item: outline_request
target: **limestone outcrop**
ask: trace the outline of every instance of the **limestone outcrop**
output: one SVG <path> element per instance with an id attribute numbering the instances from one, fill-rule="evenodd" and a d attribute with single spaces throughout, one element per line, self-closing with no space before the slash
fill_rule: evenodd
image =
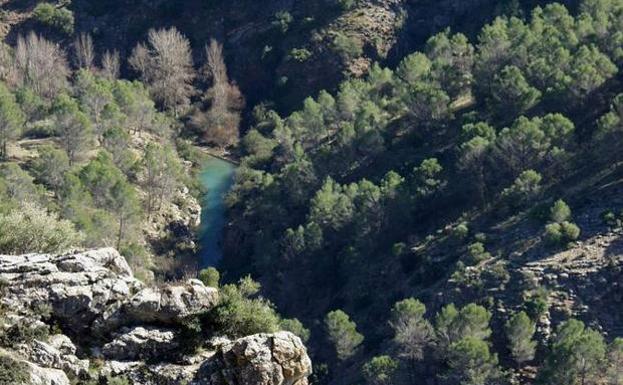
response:
<path id="1" fill-rule="evenodd" d="M 185 320 L 205 313 L 218 304 L 218 290 L 207 286 L 195 279 L 149 287 L 134 277 L 126 260 L 113 248 L 56 255 L 36 254 L 17 256 L 0 256 L 0 276 L 1 304 L 6 311 L 0 323 L 5 340 L 0 354 L 23 363 L 33 384 L 68 385 L 110 376 L 124 376 L 132 383 L 138 385 L 186 384 L 205 385 L 306 385 L 312 364 L 300 339 L 289 332 L 253 335 L 236 340 L 215 337 L 210 350 L 189 354 L 182 331 Z"/>

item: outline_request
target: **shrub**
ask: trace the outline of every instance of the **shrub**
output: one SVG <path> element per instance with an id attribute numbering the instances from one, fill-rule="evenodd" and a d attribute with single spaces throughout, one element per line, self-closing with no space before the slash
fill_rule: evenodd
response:
<path id="1" fill-rule="evenodd" d="M 109 385 L 129 385 L 132 383 L 127 377 L 123 376 L 116 376 L 112 377 L 107 375 L 106 380 L 106 384 Z"/>
<path id="2" fill-rule="evenodd" d="M 222 287 L 220 293 L 220 302 L 211 312 L 210 316 L 217 330 L 231 337 L 236 338 L 264 332 L 269 333 L 276 332 L 280 327 L 280 319 L 276 312 L 272 303 L 257 295 L 260 289 L 260 284 L 247 277 L 240 280 L 238 285 L 229 284 Z"/>
<path id="3" fill-rule="evenodd" d="M 305 328 L 303 324 L 299 320 L 294 318 L 295 319 L 282 319 L 280 322 L 280 326 L 283 330 L 288 331 L 298 336 L 304 342 L 309 341 L 310 333 L 309 329 Z"/>
<path id="4" fill-rule="evenodd" d="M 453 228 L 452 233 L 453 237 L 454 237 L 459 240 L 463 240 L 464 239 L 468 236 L 469 232 L 469 228 L 467 223 L 466 222 L 462 222 Z"/>
<path id="5" fill-rule="evenodd" d="M 32 203 L 23 203 L 21 207 L 5 215 L 0 215 L 0 252 L 10 254 L 20 254 L 36 252 L 45 253 L 57 253 L 79 245 L 83 238 L 82 234 L 76 230 L 72 223 L 59 217 Z"/>
<path id="6" fill-rule="evenodd" d="M 612 227 L 620 227 L 621 225 L 621 219 L 617 217 L 617 216 L 613 211 L 609 210 L 607 210 L 601 214 L 601 217 L 605 225 Z"/>
<path id="7" fill-rule="evenodd" d="M 47 26 L 57 29 L 66 34 L 72 34 L 74 30 L 74 17 L 73 12 L 65 8 L 58 8 L 49 3 L 40 3 L 34 8 L 33 16 L 37 21 Z"/>
<path id="8" fill-rule="evenodd" d="M 351 60 L 362 55 L 363 53 L 363 44 L 361 40 L 357 37 L 353 36 L 348 36 L 339 32 L 335 37 L 333 41 L 333 49 L 346 60 Z"/>
<path id="9" fill-rule="evenodd" d="M 274 20 L 272 23 L 273 26 L 279 29 L 282 33 L 286 33 L 288 30 L 293 20 L 293 18 L 291 14 L 287 11 L 280 11 L 274 14 Z"/>
<path id="10" fill-rule="evenodd" d="M 506 283 L 510 280 L 510 274 L 507 269 L 505 261 L 499 261 L 487 267 L 487 269 L 483 271 L 482 275 L 484 279 L 492 284 L 497 286 L 503 288 Z"/>
<path id="11" fill-rule="evenodd" d="M 545 238 L 548 243 L 552 245 L 558 245 L 565 244 L 572 241 L 577 240 L 581 232 L 579 228 L 576 224 L 569 222 L 565 221 L 561 223 L 551 223 L 545 226 Z"/>
<path id="12" fill-rule="evenodd" d="M 468 245 L 468 254 L 466 263 L 475 264 L 490 258 L 491 254 L 485 250 L 484 244 L 480 242 L 476 242 Z"/>
<path id="13" fill-rule="evenodd" d="M 571 211 L 568 205 L 562 200 L 557 200 L 550 209 L 550 218 L 553 223 L 547 224 L 545 228 L 545 232 L 544 236 L 546 241 L 551 245 L 558 245 L 565 244 L 578 238 L 580 234 L 580 230 L 577 225 L 569 221 L 571 217 Z"/>
<path id="14" fill-rule="evenodd" d="M 337 0 L 337 4 L 338 4 L 341 10 L 345 11 L 353 9 L 357 3 L 357 0 Z"/>
<path id="15" fill-rule="evenodd" d="M 296 48 L 291 50 L 288 57 L 293 60 L 294 60 L 298 62 L 304 62 L 308 60 L 312 55 L 312 53 L 308 50 L 304 48 L 298 49 L 300 48 Z"/>
<path id="16" fill-rule="evenodd" d="M 571 211 L 568 205 L 562 200 L 557 200 L 551 208 L 550 211 L 550 218 L 552 222 L 559 223 L 569 220 L 571 216 Z"/>
<path id="17" fill-rule="evenodd" d="M 570 241 L 577 240 L 579 237 L 581 232 L 579 227 L 575 224 L 570 222 L 564 222 L 560 223 L 561 227 L 562 233 L 565 237 L 566 240 Z"/>
<path id="18" fill-rule="evenodd" d="M 0 385 L 15 385 L 24 384 L 28 383 L 30 377 L 28 373 L 28 369 L 25 363 L 16 360 L 8 356 L 4 355 L 0 355 Z"/>
<path id="19" fill-rule="evenodd" d="M 206 286 L 218 288 L 220 280 L 220 274 L 216 268 L 212 267 L 207 267 L 209 268 L 203 269 L 199 272 L 199 278 Z"/>
<path id="20" fill-rule="evenodd" d="M 403 242 L 398 242 L 400 243 L 395 243 L 392 247 L 392 255 L 396 257 L 398 257 L 404 254 L 407 250 L 407 245 Z"/>
<path id="21" fill-rule="evenodd" d="M 365 364 L 362 369 L 362 373 L 368 384 L 375 385 L 388 385 L 393 383 L 392 379 L 399 366 L 399 362 L 386 355 L 381 356 L 377 356 L 373 358 Z"/>
<path id="22" fill-rule="evenodd" d="M 549 307 L 549 293 L 546 289 L 538 288 L 530 294 L 524 305 L 529 316 L 534 320 L 538 319 L 548 311 Z"/>
<path id="23" fill-rule="evenodd" d="M 519 175 L 511 186 L 502 192 L 502 196 L 511 208 L 516 209 L 521 207 L 538 197 L 541 187 L 542 176 L 537 172 L 533 170 L 526 170 Z"/>

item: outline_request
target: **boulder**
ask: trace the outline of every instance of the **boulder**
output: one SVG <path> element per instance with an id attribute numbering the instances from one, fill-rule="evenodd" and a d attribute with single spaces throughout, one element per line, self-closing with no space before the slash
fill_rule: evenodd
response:
<path id="1" fill-rule="evenodd" d="M 30 343 L 21 345 L 20 350 L 23 356 L 27 357 L 28 361 L 41 367 L 61 370 L 75 378 L 87 378 L 89 375 L 89 360 L 81 360 L 75 356 L 75 345 L 73 348 L 73 353 L 64 352 L 58 349 L 53 344 L 35 340 Z M 55 337 L 58 342 L 58 337 Z"/>
<path id="2" fill-rule="evenodd" d="M 259 334 L 242 338 L 222 345 L 212 360 L 207 361 L 203 369 L 206 376 L 201 383 L 213 385 L 307 385 L 307 378 L 312 372 L 311 362 L 307 354 L 306 349 L 298 337 L 289 332 L 281 332 L 273 334 Z"/>
<path id="3" fill-rule="evenodd" d="M 150 287 L 142 289 L 128 300 L 110 307 L 106 313 L 94 323 L 93 328 L 98 334 L 104 334 L 124 326 L 138 323 L 147 324 L 156 324 L 175 325 L 181 323 L 185 318 L 203 313 L 214 307 L 218 302 L 218 293 L 217 289 L 205 286 L 202 282 L 196 279 L 190 279 L 183 283 L 167 284 L 156 287 Z"/>
<path id="4" fill-rule="evenodd" d="M 125 311 L 133 320 L 144 322 L 158 322 L 170 324 L 179 322 L 188 317 L 202 313 L 210 309 L 216 305 L 218 301 L 218 292 L 215 288 L 207 287 L 200 281 L 196 279 L 190 279 L 186 282 L 181 284 L 175 284 L 165 285 L 159 288 L 148 288 L 144 289 L 133 297 L 130 302 L 125 305 Z"/>
<path id="5" fill-rule="evenodd" d="M 102 353 L 106 358 L 120 361 L 127 360 L 151 360 L 155 358 L 163 359 L 169 354 L 175 351 L 179 346 L 176 340 L 175 332 L 171 330 L 163 329 L 139 327 L 135 327 L 131 329 L 124 329 L 122 334 L 111 342 L 104 345 L 102 349 Z"/>
<path id="6" fill-rule="evenodd" d="M 67 376 L 62 370 L 49 368 L 44 368 L 39 366 L 32 363 L 27 362 L 28 370 L 30 374 L 30 380 L 29 385 L 71 385 L 71 384 Z"/>

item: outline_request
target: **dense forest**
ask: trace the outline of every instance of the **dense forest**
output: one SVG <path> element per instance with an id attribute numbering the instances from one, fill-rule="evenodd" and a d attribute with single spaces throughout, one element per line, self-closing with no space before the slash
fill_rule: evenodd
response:
<path id="1" fill-rule="evenodd" d="M 0 254 L 57 253 L 76 248 L 115 247 L 142 281 L 161 284 L 191 275 L 222 292 L 217 307 L 184 323 L 184 338 L 190 348 L 202 348 L 201 340 L 219 333 L 232 337 L 286 329 L 304 339 L 313 362 L 312 385 L 453 384 L 623 384 L 622 252 L 620 242 L 623 214 L 620 146 L 623 140 L 623 0 L 540 1 L 410 1 L 406 0 L 222 1 L 32 1 L 0 0 L 0 151 Z M 217 267 L 198 266 L 202 186 L 197 177 L 208 154 L 216 154 L 239 164 L 227 197 L 222 259 Z"/>

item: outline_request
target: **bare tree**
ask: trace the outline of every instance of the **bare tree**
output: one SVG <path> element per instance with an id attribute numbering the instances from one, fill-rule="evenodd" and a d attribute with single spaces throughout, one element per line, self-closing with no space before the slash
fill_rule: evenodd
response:
<path id="1" fill-rule="evenodd" d="M 92 69 L 93 64 L 95 56 L 94 53 L 93 41 L 90 35 L 85 33 L 81 33 L 74 41 L 74 55 L 75 63 L 78 68 Z"/>
<path id="2" fill-rule="evenodd" d="M 173 27 L 169 29 L 149 30 L 147 45 L 140 43 L 135 47 L 129 60 L 130 65 L 140 74 L 143 81 L 148 84 L 152 95 L 162 106 L 177 115 L 189 105 L 190 98 L 194 91 L 192 84 L 195 74 L 192 62 L 190 43 L 178 30 Z"/>
<path id="3" fill-rule="evenodd" d="M 19 35 L 13 58 L 12 66 L 15 75 L 13 81 L 19 86 L 26 86 L 30 88 L 37 94 L 46 98 L 54 98 L 62 89 L 66 88 L 69 71 L 65 55 L 61 48 L 56 44 L 50 42 L 32 32 L 25 38 Z"/>
<path id="4" fill-rule="evenodd" d="M 238 87 L 229 80 L 223 54 L 223 46 L 212 38 L 209 46 L 205 46 L 206 62 L 202 70 L 202 76 L 212 84 L 205 96 L 205 101 L 209 103 L 209 108 L 205 111 L 196 111 L 192 118 L 192 123 L 204 133 L 205 140 L 221 146 L 226 146 L 235 144 L 239 136 L 240 113 L 244 105 L 244 99 Z"/>
<path id="5" fill-rule="evenodd" d="M 103 54 L 101 61 L 101 72 L 103 77 L 109 80 L 115 80 L 119 78 L 120 72 L 120 58 L 118 50 L 111 51 L 113 52 L 107 51 Z"/>

